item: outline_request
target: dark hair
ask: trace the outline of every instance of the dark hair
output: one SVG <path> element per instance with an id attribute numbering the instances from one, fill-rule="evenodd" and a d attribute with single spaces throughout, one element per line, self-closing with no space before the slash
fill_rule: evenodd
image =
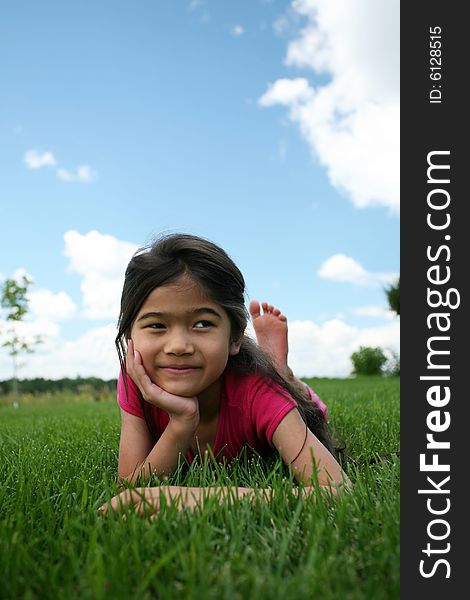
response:
<path id="1" fill-rule="evenodd" d="M 242 273 L 224 250 L 215 244 L 203 238 L 187 234 L 171 234 L 162 236 L 150 245 L 139 249 L 128 264 L 122 293 L 116 345 L 125 383 L 125 342 L 130 336 L 132 324 L 149 294 L 156 288 L 170 283 L 185 275 L 189 276 L 198 283 L 208 296 L 225 310 L 229 318 L 231 326 L 231 341 L 242 340 L 239 353 L 229 357 L 227 367 L 239 374 L 256 374 L 265 378 L 270 384 L 277 384 L 296 400 L 300 414 L 307 425 L 331 453 L 335 454 L 329 428 L 319 407 L 295 386 L 285 379 L 276 369 L 270 357 L 250 338 L 244 334 L 248 319 L 248 313 L 245 304 L 245 283 Z M 145 419 L 150 430 L 155 437 L 155 431 L 148 413 L 149 408 L 142 398 Z"/>

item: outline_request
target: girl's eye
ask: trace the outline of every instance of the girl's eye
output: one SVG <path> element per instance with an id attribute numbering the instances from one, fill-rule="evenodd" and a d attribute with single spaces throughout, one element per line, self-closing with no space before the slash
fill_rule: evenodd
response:
<path id="1" fill-rule="evenodd" d="M 206 328 L 212 326 L 212 324 L 210 321 L 202 320 L 195 323 L 194 327 L 198 329 L 201 329 Z"/>
<path id="2" fill-rule="evenodd" d="M 153 323 L 149 325 L 148 324 L 147 328 L 154 329 L 163 329 L 166 327 L 161 323 Z"/>

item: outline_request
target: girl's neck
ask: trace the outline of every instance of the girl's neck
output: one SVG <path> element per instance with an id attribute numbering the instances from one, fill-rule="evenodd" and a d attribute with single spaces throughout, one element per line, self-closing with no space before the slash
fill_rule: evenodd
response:
<path id="1" fill-rule="evenodd" d="M 223 384 L 223 375 L 202 392 L 198 396 L 199 406 L 200 422 L 210 422 L 218 415 Z"/>

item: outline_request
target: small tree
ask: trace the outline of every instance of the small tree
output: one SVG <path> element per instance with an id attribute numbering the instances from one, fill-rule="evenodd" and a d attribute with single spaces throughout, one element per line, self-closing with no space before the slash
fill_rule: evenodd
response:
<path id="1" fill-rule="evenodd" d="M 368 347 L 360 346 L 359 350 L 351 355 L 351 360 L 353 364 L 353 375 L 378 375 L 382 374 L 382 366 L 386 363 L 387 359 L 384 353 L 380 347 Z"/>
<path id="2" fill-rule="evenodd" d="M 6 309 L 6 320 L 9 326 L 4 329 L 6 336 L 6 341 L 3 342 L 2 347 L 8 348 L 8 354 L 12 357 L 13 365 L 13 406 L 18 409 L 18 382 L 19 356 L 22 353 L 31 353 L 35 351 L 31 344 L 37 344 L 41 342 L 40 336 L 36 336 L 33 342 L 18 333 L 17 324 L 23 320 L 28 311 L 28 306 L 27 291 L 33 280 L 24 275 L 19 283 L 14 279 L 7 279 L 1 287 L 1 304 L 2 308 Z"/>
<path id="3" fill-rule="evenodd" d="M 399 316 L 400 314 L 400 277 L 395 285 L 391 285 L 387 288 L 385 290 L 389 304 L 390 309 L 394 312 Z"/>

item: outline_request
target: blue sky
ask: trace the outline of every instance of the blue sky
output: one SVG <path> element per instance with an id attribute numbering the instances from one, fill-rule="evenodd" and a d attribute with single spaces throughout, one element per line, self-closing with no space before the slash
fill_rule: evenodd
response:
<path id="1" fill-rule="evenodd" d="M 239 265 L 247 282 L 248 298 L 268 299 L 288 315 L 292 367 L 300 375 L 348 375 L 350 353 L 362 344 L 398 349 L 399 321 L 389 313 L 383 288 L 399 274 L 398 130 L 399 126 L 398 1 L 252 0 L 171 0 L 47 2 L 18 1 L 3 8 L 0 26 L 2 93 L 0 101 L 0 201 L 1 207 L 0 280 L 26 272 L 33 278 L 28 319 L 20 332 L 27 337 L 39 333 L 45 342 L 24 360 L 21 377 L 116 376 L 113 341 L 122 274 L 133 251 L 163 231 L 185 231 L 205 236 L 224 247 Z M 0 355 L 0 379 L 11 377 L 11 361 L 4 350 Z"/>

